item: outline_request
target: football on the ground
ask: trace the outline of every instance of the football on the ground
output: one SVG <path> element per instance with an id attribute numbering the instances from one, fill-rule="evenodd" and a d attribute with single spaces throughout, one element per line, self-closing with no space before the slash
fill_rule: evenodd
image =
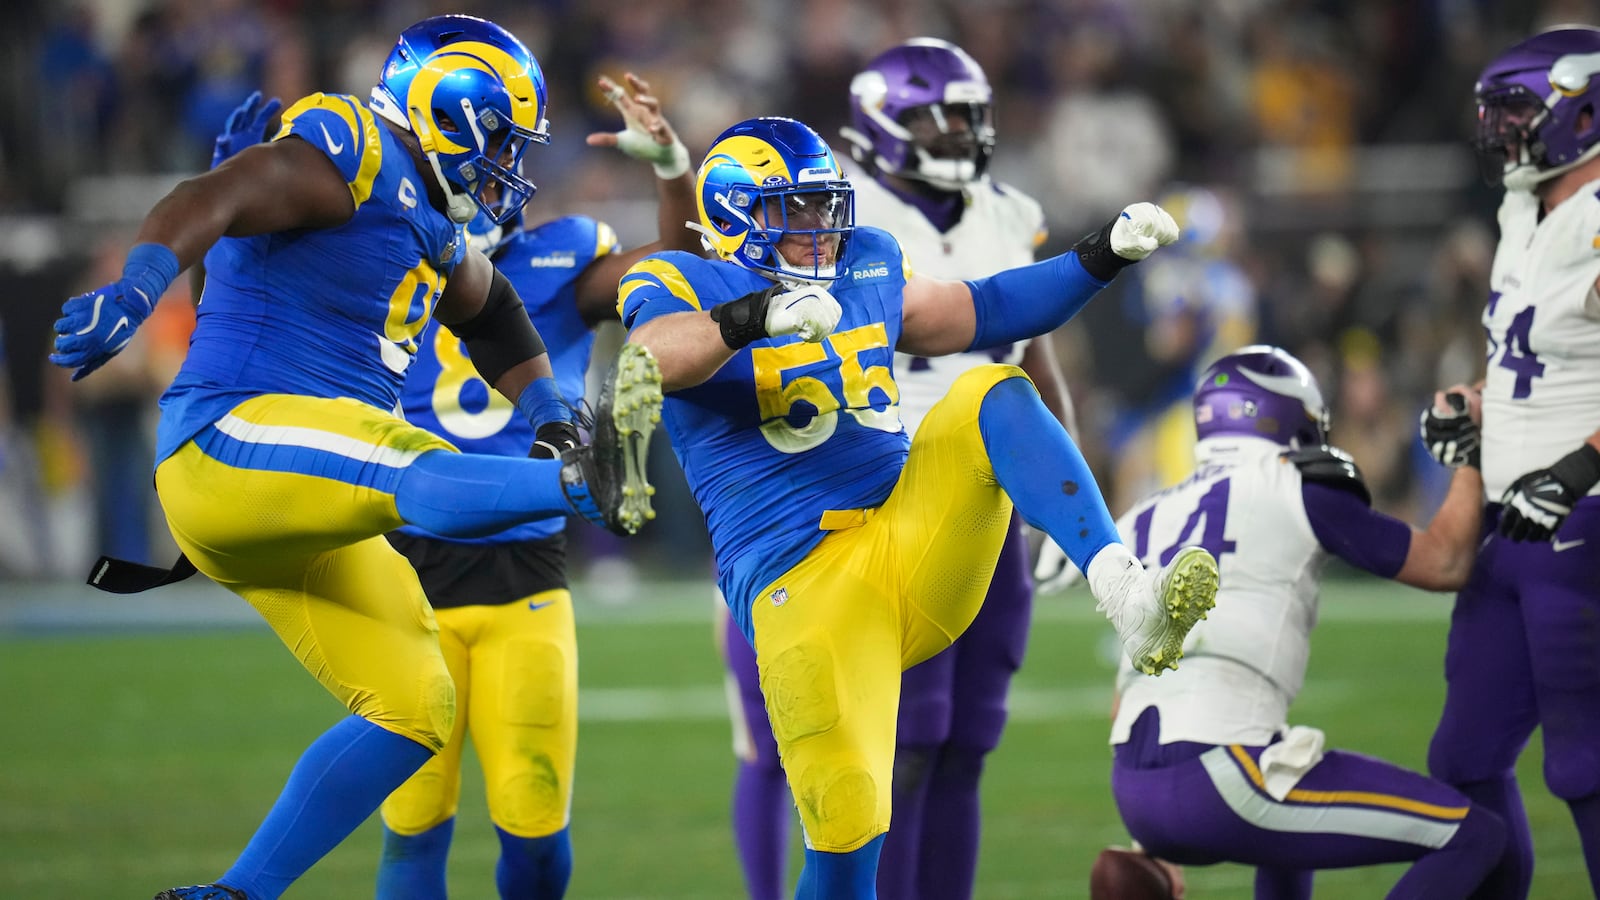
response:
<path id="1" fill-rule="evenodd" d="M 1169 873 L 1159 862 L 1142 852 L 1119 848 L 1107 848 L 1100 853 L 1091 869 L 1089 897 L 1093 900 L 1174 900 L 1182 896 Z"/>

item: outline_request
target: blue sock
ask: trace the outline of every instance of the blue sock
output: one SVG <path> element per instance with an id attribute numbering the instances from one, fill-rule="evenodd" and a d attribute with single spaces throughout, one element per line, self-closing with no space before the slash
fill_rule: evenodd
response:
<path id="1" fill-rule="evenodd" d="M 561 461 L 457 453 L 439 450 L 422 454 L 406 468 L 393 489 L 397 510 L 406 522 L 445 537 L 477 537 L 492 534 L 518 524 L 539 519 L 566 515 L 572 512 L 560 485 Z"/>
<path id="2" fill-rule="evenodd" d="M 444 900 L 447 896 L 446 865 L 455 822 L 453 817 L 417 835 L 405 836 L 384 828 L 384 840 L 377 877 L 376 900 Z"/>
<path id="3" fill-rule="evenodd" d="M 290 884 L 359 826 L 391 793 L 431 757 L 434 751 L 411 739 L 386 730 L 353 714 L 317 738 L 300 758 L 273 807 L 231 869 L 219 881 L 246 893 L 253 900 L 276 900 Z"/>
<path id="4" fill-rule="evenodd" d="M 804 864 L 795 894 L 795 900 L 876 900 L 876 873 L 885 835 L 879 835 L 861 847 L 848 853 L 829 853 L 806 848 Z"/>
<path id="5" fill-rule="evenodd" d="M 565 896 L 573 865 L 569 827 L 550 835 L 536 838 L 525 838 L 512 835 L 496 826 L 501 845 L 501 854 L 496 870 L 496 882 L 500 897 L 506 900 L 558 900 Z"/>
<path id="6" fill-rule="evenodd" d="M 979 428 L 997 478 L 1026 523 L 1049 534 L 1084 573 L 1095 554 L 1104 546 L 1121 540 L 1091 470 L 1067 432 L 1044 405 L 1035 388 L 1023 378 L 1009 378 L 993 386 L 985 396 L 980 407 Z"/>

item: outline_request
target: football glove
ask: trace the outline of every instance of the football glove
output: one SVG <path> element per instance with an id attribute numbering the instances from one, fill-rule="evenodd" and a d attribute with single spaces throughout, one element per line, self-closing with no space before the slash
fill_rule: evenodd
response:
<path id="1" fill-rule="evenodd" d="M 1126 207 L 1113 222 L 1109 237 L 1110 247 L 1117 256 L 1132 262 L 1143 260 L 1160 247 L 1174 243 L 1178 240 L 1180 231 L 1173 217 L 1155 203 L 1139 202 Z"/>
<path id="2" fill-rule="evenodd" d="M 1574 504 L 1600 480 L 1600 451 L 1587 443 L 1546 469 L 1535 470 L 1517 478 L 1502 496 L 1503 509 L 1497 532 L 1513 541 L 1541 542 L 1550 540 L 1571 512 Z"/>
<path id="3" fill-rule="evenodd" d="M 1452 468 L 1466 467 L 1481 468 L 1481 438 L 1479 426 L 1471 420 L 1468 408 L 1468 399 L 1458 392 L 1453 391 L 1444 395 L 1450 411 L 1441 413 L 1433 404 L 1423 411 L 1420 418 L 1420 436 L 1433 458 L 1443 465 Z"/>
<path id="4" fill-rule="evenodd" d="M 821 286 L 776 284 L 768 288 L 717 306 L 710 311 L 711 318 L 718 323 L 724 342 L 731 348 L 737 350 L 759 339 L 794 334 L 809 342 L 820 342 L 830 334 L 843 314 L 837 300 Z"/>
<path id="5" fill-rule="evenodd" d="M 136 245 L 129 251 L 121 279 L 103 287 L 71 298 L 63 305 L 61 317 L 54 324 L 54 351 L 49 358 L 54 365 L 75 369 L 71 380 L 80 380 L 102 366 L 126 346 L 180 270 L 179 261 L 170 249 L 160 244 L 145 243 Z"/>
<path id="6" fill-rule="evenodd" d="M 1084 270 L 1099 281 L 1109 281 L 1123 268 L 1146 258 L 1160 247 L 1176 242 L 1181 234 L 1171 215 L 1154 203 L 1140 202 L 1126 207 L 1115 219 L 1097 231 L 1083 237 L 1073 248 Z"/>
<path id="7" fill-rule="evenodd" d="M 579 431 L 571 421 L 552 421 L 540 426 L 536 432 L 536 438 L 528 454 L 529 458 L 546 459 L 558 459 L 564 451 L 577 448 L 581 442 Z"/>
<path id="8" fill-rule="evenodd" d="M 221 132 L 215 140 L 211 168 L 216 167 L 242 150 L 266 140 L 269 128 L 277 117 L 282 105 L 280 100 L 274 97 L 262 102 L 262 92 L 256 91 L 230 113 Z"/>

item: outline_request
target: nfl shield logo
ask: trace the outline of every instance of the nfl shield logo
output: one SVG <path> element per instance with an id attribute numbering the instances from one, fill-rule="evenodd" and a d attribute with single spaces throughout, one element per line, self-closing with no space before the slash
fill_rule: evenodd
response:
<path id="1" fill-rule="evenodd" d="M 775 607 L 780 607 L 788 601 L 789 596 L 786 588 L 781 587 L 770 594 L 771 600 Z"/>

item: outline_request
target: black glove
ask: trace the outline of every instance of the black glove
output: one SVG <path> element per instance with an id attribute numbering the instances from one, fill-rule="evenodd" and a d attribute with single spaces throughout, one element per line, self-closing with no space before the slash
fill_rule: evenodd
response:
<path id="1" fill-rule="evenodd" d="M 1420 431 L 1422 440 L 1434 459 L 1443 465 L 1451 468 L 1468 467 L 1481 468 L 1481 438 L 1479 426 L 1470 419 L 1467 398 L 1458 391 L 1444 395 L 1452 411 L 1442 415 L 1430 404 L 1420 416 Z"/>
<path id="2" fill-rule="evenodd" d="M 551 421 L 537 428 L 536 438 L 528 454 L 529 458 L 548 459 L 558 459 L 563 451 L 575 448 L 580 445 L 580 434 L 574 423 L 566 421 Z"/>
<path id="3" fill-rule="evenodd" d="M 1519 477 L 1507 490 L 1501 499 L 1504 507 L 1498 528 L 1500 534 L 1514 541 L 1549 541 L 1572 510 L 1574 504 L 1600 480 L 1600 451 L 1586 443 L 1547 469 L 1534 470 Z"/>

